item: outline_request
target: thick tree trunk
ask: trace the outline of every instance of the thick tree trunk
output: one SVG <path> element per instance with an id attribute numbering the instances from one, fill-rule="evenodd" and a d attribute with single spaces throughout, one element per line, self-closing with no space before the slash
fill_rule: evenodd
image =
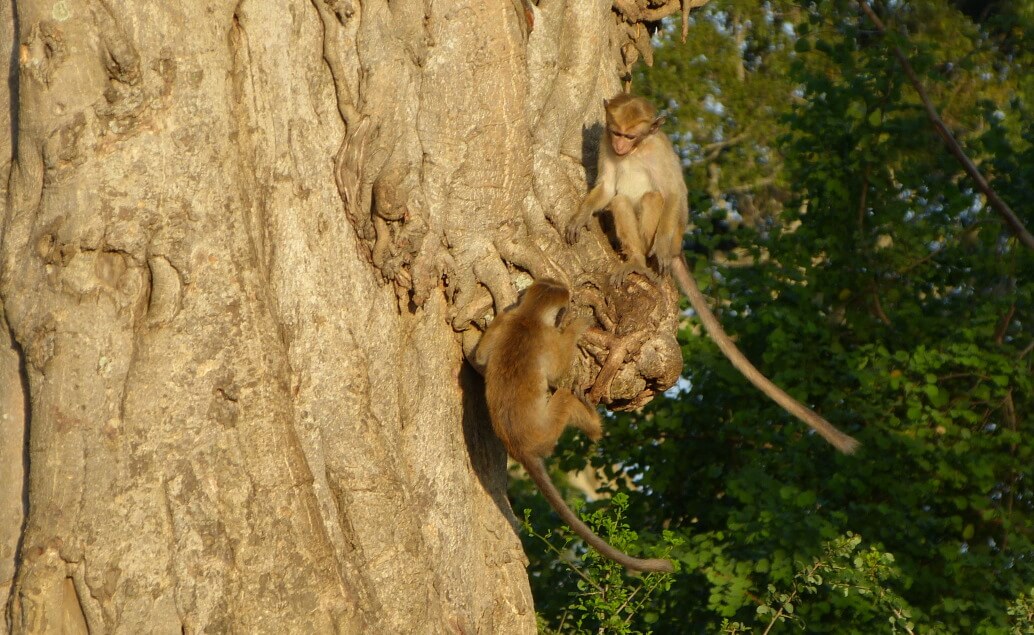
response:
<path id="1" fill-rule="evenodd" d="M 5 47 L 12 64 L 10 175 L 2 237 L 0 360 L 0 589 L 12 632 L 226 632 L 531 633 L 536 628 L 523 558 L 506 497 L 505 457 L 484 416 L 480 379 L 464 362 L 493 308 L 509 304 L 529 276 L 549 275 L 568 281 L 602 321 L 574 380 L 588 386 L 603 368 L 592 394 L 616 407 L 636 406 L 675 381 L 681 361 L 674 339 L 675 295 L 640 283 L 605 295 L 598 289 L 615 257 L 603 238 L 570 250 L 557 231 L 585 189 L 584 150 L 593 146 L 602 97 L 616 92 L 627 30 L 605 2 L 542 1 L 529 37 L 520 2 L 429 3 L 344 0 L 138 3 L 125 0 L 40 0 L 7 7 Z"/>

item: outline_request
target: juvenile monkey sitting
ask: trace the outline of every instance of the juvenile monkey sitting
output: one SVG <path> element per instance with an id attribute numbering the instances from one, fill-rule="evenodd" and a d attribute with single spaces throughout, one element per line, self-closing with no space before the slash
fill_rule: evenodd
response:
<path id="1" fill-rule="evenodd" d="M 662 559 L 637 559 L 617 550 L 597 535 L 574 514 L 548 476 L 543 459 L 551 454 L 559 437 L 568 424 L 578 427 L 592 440 L 598 440 L 602 434 L 599 413 L 567 389 L 557 389 L 550 395 L 556 381 L 568 371 L 573 363 L 577 340 L 589 325 L 589 320 L 577 319 L 564 330 L 556 327 L 560 313 L 568 308 L 571 293 L 566 286 L 556 281 L 541 278 L 528 288 L 516 306 L 496 316 L 479 342 L 475 355 L 475 363 L 485 369 L 486 398 L 493 427 L 511 457 L 522 464 L 540 491 L 565 523 L 598 552 L 628 568 L 643 571 L 673 571 L 672 563 Z"/>
<path id="2" fill-rule="evenodd" d="M 636 272 L 653 278 L 655 274 L 647 267 L 646 258 L 655 257 L 659 274 L 666 275 L 670 270 L 674 259 L 682 254 L 682 239 L 688 223 L 688 192 L 683 178 L 680 160 L 667 136 L 659 130 L 665 119 L 659 116 L 651 103 L 640 97 L 620 94 L 605 102 L 606 130 L 598 152 L 598 167 L 596 183 L 579 207 L 566 229 L 567 239 L 573 244 L 594 214 L 608 207 L 613 217 L 615 232 L 628 262 L 614 274 L 615 282 L 620 283 L 629 273 Z"/>

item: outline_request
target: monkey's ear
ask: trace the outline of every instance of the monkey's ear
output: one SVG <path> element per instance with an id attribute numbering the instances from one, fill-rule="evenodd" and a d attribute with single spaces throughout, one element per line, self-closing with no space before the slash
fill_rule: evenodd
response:
<path id="1" fill-rule="evenodd" d="M 657 130 L 665 123 L 666 119 L 664 116 L 658 116 L 652 123 L 650 129 L 651 134 Z"/>

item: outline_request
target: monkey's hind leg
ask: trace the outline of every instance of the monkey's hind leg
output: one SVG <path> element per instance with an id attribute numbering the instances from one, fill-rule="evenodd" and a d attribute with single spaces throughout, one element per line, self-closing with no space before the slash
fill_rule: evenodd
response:
<path id="1" fill-rule="evenodd" d="M 548 408 L 550 417 L 556 416 L 562 422 L 559 432 L 563 431 L 563 425 L 573 425 L 583 431 L 591 440 L 596 441 L 602 436 L 602 428 L 598 412 L 584 401 L 576 396 L 569 389 L 558 389 L 550 400 Z"/>
<path id="2" fill-rule="evenodd" d="M 666 208 L 662 212 L 652 246 L 648 255 L 656 258 L 658 271 L 663 276 L 667 276 L 671 271 L 672 264 L 675 258 L 682 256 L 682 243 L 686 228 L 687 221 L 685 212 L 680 209 L 678 201 L 669 201 Z"/>
<path id="3" fill-rule="evenodd" d="M 583 431 L 592 440 L 598 440 L 603 433 L 598 414 L 566 389 L 558 389 L 548 401 L 545 419 L 541 426 L 537 426 L 528 436 L 527 445 L 535 456 L 544 457 L 551 455 L 560 436 L 568 425 L 574 425 Z"/>
<path id="4" fill-rule="evenodd" d="M 645 255 L 645 246 L 643 242 L 638 219 L 634 208 L 630 199 L 623 195 L 618 195 L 610 202 L 610 209 L 613 216 L 615 229 L 622 250 L 628 261 L 614 273 L 611 280 L 612 284 L 618 285 L 623 283 L 628 274 L 635 272 L 652 277 L 651 273 L 646 264 Z"/>
<path id="5" fill-rule="evenodd" d="M 663 239 L 663 231 L 660 236 L 657 229 L 664 227 L 662 222 L 665 204 L 664 196 L 658 191 L 652 191 L 643 195 L 639 205 L 640 230 L 644 247 L 649 250 L 646 254 L 651 255 L 656 248 L 655 240 Z"/>

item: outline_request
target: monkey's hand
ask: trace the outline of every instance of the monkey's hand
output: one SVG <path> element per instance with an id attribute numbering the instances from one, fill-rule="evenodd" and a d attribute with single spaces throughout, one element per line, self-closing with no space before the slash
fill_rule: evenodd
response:
<path id="1" fill-rule="evenodd" d="M 585 317 L 577 317 L 569 324 L 566 330 L 575 334 L 579 337 L 592 326 L 594 322 L 591 318 Z"/>
<path id="2" fill-rule="evenodd" d="M 575 244 L 578 240 L 582 231 L 588 223 L 591 213 L 585 213 L 581 207 L 579 209 L 569 222 L 566 228 L 566 239 L 569 244 Z"/>

